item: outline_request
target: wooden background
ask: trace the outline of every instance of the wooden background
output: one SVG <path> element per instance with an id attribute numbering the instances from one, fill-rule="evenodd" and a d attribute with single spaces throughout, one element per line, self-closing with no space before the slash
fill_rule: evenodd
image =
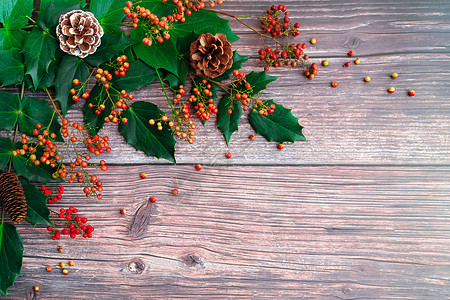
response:
<path id="1" fill-rule="evenodd" d="M 329 59 L 330 63 L 313 81 L 306 80 L 299 70 L 280 68 L 269 73 L 280 77 L 262 95 L 292 109 L 302 124 L 308 141 L 288 144 L 282 152 L 259 135 L 253 142 L 247 138 L 253 132 L 245 119 L 228 147 L 212 119 L 205 127 L 200 126 L 195 145 L 179 142 L 176 149 L 177 165 L 147 157 L 124 143 L 115 126 L 107 126 L 103 133 L 110 136 L 113 151 L 104 158 L 110 163 L 109 171 L 101 175 L 105 190 L 103 200 L 85 199 L 80 189 L 68 183 L 61 205 L 52 205 L 55 209 L 75 204 L 96 229 L 92 240 L 64 238 L 57 242 L 50 240 L 46 229 L 22 225 L 19 231 L 24 240 L 23 275 L 9 291 L 9 299 L 109 299 L 188 298 L 361 299 L 446 299 L 450 297 L 450 150 L 450 4 L 448 0 L 416 1 L 373 0 L 360 1 L 342 0 L 302 1 L 282 1 L 288 8 L 292 21 L 300 21 L 302 34 L 295 40 L 307 42 L 314 36 L 319 43 L 306 49 L 313 62 Z M 232 28 L 242 39 L 232 44 L 240 53 L 253 56 L 243 67 L 244 72 L 263 68 L 257 59 L 258 37 L 235 21 L 231 21 Z M 259 16 L 274 2 L 226 0 L 219 9 L 233 14 Z M 163 105 L 164 101 L 159 86 L 155 84 L 135 93 L 136 100 L 144 99 Z M 361 65 L 342 68 L 350 49 L 361 59 Z M 57 263 L 70 260 L 75 262 L 68 276 L 61 275 Z M 69 112 L 70 119 L 81 120 L 80 104 Z M 393 71 L 401 74 L 395 81 L 388 76 Z M 387 94 L 386 88 L 396 86 L 396 94 Z M 407 97 L 408 88 L 416 91 L 416 97 Z M 330 88 L 330 81 L 339 81 L 339 88 Z M 64 254 L 55 252 L 58 244 L 64 246 Z M 129 211 L 125 217 L 118 214 L 121 207 Z M 158 198 L 154 205 L 147 201 L 152 195 Z M 140 171 L 148 174 L 146 181 L 139 178 Z M 234 155 L 231 160 L 223 156 L 228 150 Z M 200 173 L 194 167 L 198 162 L 204 166 Z M 54 272 L 45 272 L 46 265 L 54 266 Z M 361 80 L 366 76 L 373 78 L 369 84 Z M 34 285 L 40 285 L 39 293 L 31 291 Z M 181 192 L 176 197 L 171 192 L 175 187 Z"/>

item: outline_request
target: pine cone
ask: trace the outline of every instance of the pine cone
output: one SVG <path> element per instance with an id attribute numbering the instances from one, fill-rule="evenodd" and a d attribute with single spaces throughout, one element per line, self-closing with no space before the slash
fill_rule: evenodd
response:
<path id="1" fill-rule="evenodd" d="M 26 218 L 27 210 L 27 205 L 25 196 L 22 185 L 18 177 L 15 173 L 8 172 L 0 173 L 0 200 L 6 212 L 10 217 L 13 222 L 17 223 L 21 223 Z"/>
<path id="2" fill-rule="evenodd" d="M 70 54 L 83 58 L 90 54 L 94 53 L 99 45 L 101 44 L 101 38 L 103 35 L 103 30 L 98 21 L 91 12 L 86 12 L 79 10 L 74 10 L 60 16 L 59 23 L 56 29 L 57 38 L 59 38 L 61 50 Z"/>
<path id="3" fill-rule="evenodd" d="M 221 33 L 218 33 L 214 35 L 207 33 L 199 36 L 197 40 L 191 43 L 190 48 L 190 60 L 191 58 L 190 66 L 194 69 L 196 74 L 200 76 L 204 76 L 210 78 L 214 78 L 222 74 L 227 70 L 231 68 L 233 62 L 232 57 L 232 48 L 225 35 Z"/>

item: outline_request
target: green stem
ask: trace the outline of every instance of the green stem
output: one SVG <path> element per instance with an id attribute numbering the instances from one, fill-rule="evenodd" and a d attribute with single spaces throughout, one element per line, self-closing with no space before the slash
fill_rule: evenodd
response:
<path id="1" fill-rule="evenodd" d="M 16 142 L 17 135 L 18 129 L 18 121 L 15 125 L 14 129 L 13 140 L 13 148 Z M 8 172 L 12 171 L 11 170 L 12 164 L 13 153 L 11 153 L 8 166 Z M 21 100 L 23 99 L 24 91 L 24 82 L 22 82 L 20 97 L 20 101 Z"/>
<path id="2" fill-rule="evenodd" d="M 168 103 L 172 109 L 172 111 L 174 111 L 174 107 L 172 105 L 164 87 L 164 84 L 160 75 L 157 68 L 156 70 L 155 68 L 156 72 L 156 73 L 158 77 L 161 84 L 162 89 L 165 95 L 168 102 Z"/>

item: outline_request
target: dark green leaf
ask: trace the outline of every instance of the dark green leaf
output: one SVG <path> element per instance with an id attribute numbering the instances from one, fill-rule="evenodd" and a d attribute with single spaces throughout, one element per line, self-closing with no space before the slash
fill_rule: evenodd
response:
<path id="1" fill-rule="evenodd" d="M 197 39 L 199 35 L 192 31 L 188 34 L 183 36 L 176 36 L 176 46 L 179 53 L 186 56 L 186 57 L 189 61 L 190 47 L 191 43 Z"/>
<path id="2" fill-rule="evenodd" d="M 123 9 L 127 1 L 128 0 L 92 0 L 89 7 L 89 11 L 93 13 L 96 18 L 98 19 L 102 26 L 107 25 L 113 23 L 121 23 L 121 22 L 125 16 Z"/>
<path id="3" fill-rule="evenodd" d="M 26 32 L 22 30 L 9 30 L 5 28 L 0 28 L 0 49 L 7 50 L 13 48 L 22 49 L 25 42 L 28 36 L 27 32 Z"/>
<path id="4" fill-rule="evenodd" d="M 11 153 L 13 149 L 12 141 L 8 138 L 0 137 L 0 171 L 5 169 L 5 168 L 8 164 L 9 160 L 11 156 Z"/>
<path id="5" fill-rule="evenodd" d="M 131 107 L 123 112 L 122 116 L 128 119 L 128 123 L 120 123 L 120 133 L 124 136 L 127 143 L 142 151 L 149 156 L 155 156 L 158 158 L 165 158 L 175 163 L 175 141 L 171 130 L 169 126 L 163 123 L 163 130 L 158 130 L 156 125 L 149 125 L 149 119 L 159 119 L 165 114 L 154 104 L 147 102 L 138 101 L 138 102 L 133 103 Z"/>
<path id="6" fill-rule="evenodd" d="M 20 133 L 24 133 L 31 136 L 33 131 L 36 127 L 37 124 L 41 124 L 43 128 L 46 127 L 50 124 L 48 129 L 51 133 L 55 133 L 58 141 L 64 141 L 61 135 L 60 130 L 61 126 L 58 122 L 58 117 L 56 113 L 50 108 L 47 101 L 38 99 L 30 98 L 24 96 L 21 103 L 21 113 L 19 116 L 19 129 Z"/>
<path id="7" fill-rule="evenodd" d="M 18 95 L 6 92 L 0 91 L 0 130 L 12 131 L 18 119 L 18 113 L 21 108 L 21 104 Z"/>
<path id="8" fill-rule="evenodd" d="M 25 26 L 28 22 L 27 16 L 31 16 L 33 9 L 33 1 L 27 0 L 0 0 L 0 23 L 2 23 L 4 28 L 8 30 L 16 29 L 20 29 Z"/>
<path id="9" fill-rule="evenodd" d="M 38 86 L 41 79 L 48 71 L 48 69 L 51 63 L 55 58 L 55 54 L 58 44 L 55 38 L 48 33 L 40 29 L 35 27 L 30 33 L 23 49 L 25 59 L 25 63 L 27 67 L 27 72 L 32 78 L 34 87 Z"/>
<path id="10" fill-rule="evenodd" d="M 298 118 L 292 115 L 291 109 L 286 109 L 281 105 L 275 104 L 275 109 L 273 113 L 268 115 L 267 117 L 259 114 L 257 109 L 252 110 L 249 116 L 249 120 L 251 125 L 256 132 L 257 133 L 262 135 L 269 141 L 275 141 L 282 143 L 286 141 L 293 142 L 297 140 L 305 141 L 306 139 L 302 133 L 302 126 L 298 122 Z M 274 104 L 273 100 L 265 101 L 265 106 L 270 106 Z"/>
<path id="11" fill-rule="evenodd" d="M 253 91 L 250 95 L 254 95 L 256 94 L 260 91 L 266 88 L 268 84 L 278 79 L 277 77 L 268 75 L 265 70 L 262 72 L 252 72 L 245 77 L 246 81 L 250 83 L 252 87 Z"/>
<path id="12" fill-rule="evenodd" d="M 116 103 L 119 100 L 116 94 L 109 96 L 112 98 L 108 98 L 108 94 L 101 84 L 96 84 L 92 90 L 89 97 L 86 101 L 85 105 L 82 110 L 84 114 L 84 120 L 87 129 L 89 129 L 91 135 L 97 134 L 100 129 L 103 128 L 105 122 L 104 119 L 110 115 L 113 106 L 112 102 Z M 102 104 L 105 104 L 105 109 L 98 115 L 95 113 L 96 109 Z M 94 106 L 93 108 L 88 108 L 91 102 Z"/>
<path id="13" fill-rule="evenodd" d="M 134 44 L 136 42 L 126 37 L 127 36 L 122 32 L 115 32 L 105 31 L 104 35 L 101 40 L 101 44 L 95 53 L 90 55 L 85 58 L 85 61 L 89 64 L 94 66 L 98 66 L 103 63 L 108 62 L 114 56 L 122 52 L 126 48 Z"/>
<path id="14" fill-rule="evenodd" d="M 181 85 L 184 85 L 186 80 L 186 76 L 188 75 L 189 71 L 189 63 L 183 58 L 178 58 L 178 76 L 175 75 L 171 73 L 168 73 L 165 78 L 165 80 L 167 80 L 169 84 L 172 88 L 177 88 Z"/>
<path id="15" fill-rule="evenodd" d="M 138 42 L 138 43 L 133 46 L 133 49 L 139 59 L 143 61 L 147 64 L 155 69 L 164 69 L 176 75 L 177 75 L 177 62 L 178 52 L 174 44 L 172 39 L 166 40 L 162 43 L 154 42 L 152 46 L 143 45 L 142 41 L 144 37 L 143 28 L 139 27 L 130 32 L 131 38 Z"/>
<path id="16" fill-rule="evenodd" d="M 154 68 L 148 66 L 140 61 L 136 61 L 131 63 L 124 77 L 116 76 L 112 83 L 115 89 L 119 90 L 133 91 L 138 90 L 143 86 L 151 84 L 157 77 L 156 72 Z"/>
<path id="17" fill-rule="evenodd" d="M 149 0 L 145 1 L 140 1 L 139 4 L 140 6 L 150 10 L 153 14 L 155 14 L 159 16 L 166 16 L 170 15 L 174 12 L 175 6 L 172 1 L 163 2 L 158 0 L 153 0 L 147 1 Z"/>
<path id="18" fill-rule="evenodd" d="M 73 79 L 77 78 L 81 82 L 85 82 L 89 76 L 90 72 L 88 66 L 80 59 L 74 56 L 70 55 L 65 55 L 62 60 L 56 72 L 56 76 L 55 85 L 56 95 L 55 99 L 60 103 L 62 112 L 65 115 L 71 106 L 76 103 L 72 99 L 72 95 L 70 94 L 70 90 L 72 87 L 72 83 Z"/>
<path id="19" fill-rule="evenodd" d="M 40 89 L 45 90 L 45 89 L 54 85 L 54 83 L 56 76 L 56 72 L 59 65 L 56 61 L 52 61 L 52 62 L 49 67 L 48 73 L 44 73 L 44 74 L 41 79 L 37 88 L 38 89 Z M 32 89 L 35 90 L 37 89 Z"/>
<path id="20" fill-rule="evenodd" d="M 27 205 L 27 210 L 26 221 L 35 226 L 39 224 L 49 226 L 53 226 L 53 225 L 49 217 L 50 212 L 47 206 L 47 197 L 42 194 L 34 185 L 30 184 L 27 180 L 20 178 L 20 181 L 22 185 L 26 199 Z"/>
<path id="21" fill-rule="evenodd" d="M 227 144 L 229 143 L 231 136 L 234 132 L 238 130 L 239 121 L 243 113 L 241 105 L 239 101 L 235 100 L 231 100 L 230 95 L 227 94 L 223 96 L 219 103 L 218 110 L 218 121 L 217 126 L 223 133 L 225 137 Z M 227 111 L 228 109 L 232 109 L 232 113 L 229 115 Z"/>
<path id="22" fill-rule="evenodd" d="M 233 63 L 230 69 L 226 71 L 221 75 L 213 79 L 216 81 L 218 81 L 220 82 L 224 80 L 228 79 L 233 72 L 235 70 L 237 70 L 241 67 L 242 63 L 248 60 L 249 56 L 242 56 L 237 53 L 237 51 L 234 51 L 232 59 L 233 59 Z"/>
<path id="23" fill-rule="evenodd" d="M 18 155 L 13 156 L 13 166 L 17 174 L 24 177 L 30 181 L 36 181 L 41 183 L 46 184 L 53 179 L 51 173 L 44 168 L 45 164 L 40 164 L 42 165 L 37 166 L 32 163 L 25 157 Z"/>
<path id="24" fill-rule="evenodd" d="M 6 223 L 0 225 L 0 296 L 6 296 L 8 288 L 13 285 L 17 277 L 22 275 L 21 271 L 23 256 L 23 242 L 16 229 L 14 225 Z"/>
<path id="25" fill-rule="evenodd" d="M 239 39 L 239 37 L 233 33 L 229 25 L 229 21 L 221 18 L 217 16 L 217 13 L 215 13 L 203 10 L 196 11 L 198 12 L 193 12 L 191 16 L 187 17 L 185 22 L 181 23 L 175 23 L 173 29 L 171 29 L 171 36 L 179 37 L 188 35 L 192 32 L 194 32 L 198 35 L 205 33 L 209 33 L 213 34 L 218 33 L 222 33 L 226 35 L 229 42 L 235 41 Z"/>
<path id="26" fill-rule="evenodd" d="M 19 52 L 19 50 L 15 48 L 12 48 L 8 50 L 0 50 L 0 82 L 2 86 L 9 85 L 15 85 L 19 84 L 23 81 L 25 70 L 24 66 L 23 57 Z"/>
<path id="27" fill-rule="evenodd" d="M 37 23 L 41 28 L 45 29 L 45 28 L 49 29 L 55 26 L 59 22 L 59 18 L 61 15 L 73 10 L 81 9 L 81 7 L 85 5 L 85 1 L 79 0 L 60 0 L 56 1 L 52 0 L 40 0 L 40 10 L 38 16 Z M 50 33 L 55 34 L 55 31 Z"/>

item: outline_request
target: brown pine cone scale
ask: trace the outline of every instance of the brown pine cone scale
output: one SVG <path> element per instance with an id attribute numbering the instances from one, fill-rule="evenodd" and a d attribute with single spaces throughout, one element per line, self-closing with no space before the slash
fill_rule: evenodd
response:
<path id="1" fill-rule="evenodd" d="M 18 177 L 15 173 L 7 172 L 2 172 L 0 175 L 0 200 L 2 205 L 6 212 L 10 217 L 13 222 L 17 223 L 21 223 L 26 218 L 27 212 L 27 205 L 25 196 L 22 185 Z"/>

